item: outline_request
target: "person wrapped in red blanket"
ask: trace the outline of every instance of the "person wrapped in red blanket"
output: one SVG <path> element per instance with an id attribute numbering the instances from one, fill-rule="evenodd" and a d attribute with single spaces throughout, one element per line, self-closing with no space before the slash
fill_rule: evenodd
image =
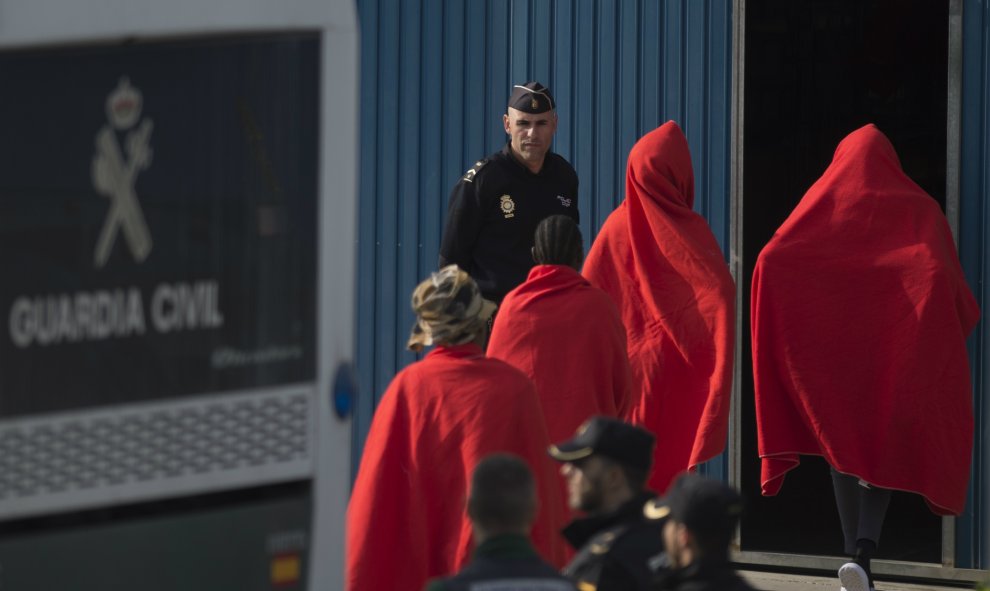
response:
<path id="1" fill-rule="evenodd" d="M 565 545 L 558 531 L 566 524 L 566 513 L 558 494 L 558 476 L 545 450 L 550 443 L 533 383 L 518 370 L 501 361 L 485 357 L 481 349 L 494 304 L 482 298 L 475 282 L 463 271 L 450 264 L 417 286 L 411 301 L 418 318 L 407 346 L 416 352 L 431 344 L 437 347 L 422 360 L 400 371 L 384 394 L 373 419 L 347 512 L 346 584 L 351 591 L 407 590 L 420 591 L 429 579 L 457 571 L 469 561 L 473 547 L 471 525 L 465 511 L 471 473 L 479 459 L 496 452 L 513 453 L 526 461 L 536 478 L 540 506 L 532 532 L 533 543 L 544 559 L 560 567 L 566 560 Z"/>
<path id="2" fill-rule="evenodd" d="M 519 369 L 534 381 L 546 421 L 548 433 L 552 441 L 563 441 L 592 416 L 624 417 L 631 407 L 629 366 L 626 351 L 625 331 L 615 305 L 606 293 L 591 285 L 579 272 L 583 258 L 583 240 L 576 223 L 569 216 L 555 215 L 544 219 L 537 227 L 534 238 L 533 256 L 537 265 L 530 270 L 527 280 L 508 293 L 496 318 L 486 354 L 502 360 Z"/>
<path id="3" fill-rule="evenodd" d="M 964 509 L 972 448 L 971 384 L 965 341 L 980 313 L 966 283 L 946 220 L 938 204 L 903 172 L 891 142 L 875 127 L 867 124 L 841 141 L 826 172 L 808 191 L 759 256 L 752 281 L 752 345 L 762 489 L 764 496 L 778 493 L 787 472 L 797 466 L 801 454 L 823 456 L 831 467 L 846 540 L 846 552 L 866 555 L 860 564 L 867 572 L 885 510 L 884 488 L 920 493 L 937 515 L 958 514 Z M 868 535 L 844 517 L 850 502 L 853 516 L 858 497 L 881 497 L 870 511 L 876 519 Z M 866 586 L 857 566 L 848 589 Z"/>
<path id="4" fill-rule="evenodd" d="M 650 430 L 657 437 L 650 488 L 662 493 L 676 474 L 719 455 L 725 448 L 733 366 L 735 310 L 735 287 L 723 255 L 706 221 L 692 209 L 694 201 L 693 171 L 687 141 L 677 124 L 671 121 L 642 137 L 630 151 L 627 168 L 625 201 L 607 218 L 586 259 L 583 274 L 591 283 L 607 292 L 617 304 L 627 331 L 627 345 L 633 379 L 634 410 L 630 419 Z"/>

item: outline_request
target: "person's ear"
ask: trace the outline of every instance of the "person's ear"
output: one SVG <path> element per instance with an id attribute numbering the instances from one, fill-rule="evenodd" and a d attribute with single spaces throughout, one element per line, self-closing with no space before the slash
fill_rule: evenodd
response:
<path id="1" fill-rule="evenodd" d="M 619 465 L 615 463 L 609 462 L 606 468 L 605 475 L 606 481 L 609 485 L 617 487 L 624 486 L 628 486 L 626 479 L 625 473 Z"/>
<path id="2" fill-rule="evenodd" d="M 503 123 L 504 129 L 506 134 L 511 135 L 510 119 L 509 118 L 508 114 L 503 114 Z"/>
<path id="3" fill-rule="evenodd" d="M 691 533 L 683 523 L 675 523 L 675 535 L 680 547 L 685 548 L 689 547 L 693 540 L 693 536 Z"/>
<path id="4" fill-rule="evenodd" d="M 530 525 L 534 522 L 539 511 L 540 503 L 539 498 L 534 494 L 532 501 L 527 510 L 526 520 Z"/>

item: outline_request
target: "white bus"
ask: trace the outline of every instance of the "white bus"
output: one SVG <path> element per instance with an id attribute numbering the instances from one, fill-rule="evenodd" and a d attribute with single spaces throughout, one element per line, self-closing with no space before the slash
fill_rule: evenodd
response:
<path id="1" fill-rule="evenodd" d="M 5 322 L 0 338 L 0 590 L 342 589 L 343 533 L 350 472 L 350 407 L 355 305 L 358 49 L 357 9 L 350 0 L 288 0 L 283 2 L 108 0 L 0 0 L 0 316 Z"/>

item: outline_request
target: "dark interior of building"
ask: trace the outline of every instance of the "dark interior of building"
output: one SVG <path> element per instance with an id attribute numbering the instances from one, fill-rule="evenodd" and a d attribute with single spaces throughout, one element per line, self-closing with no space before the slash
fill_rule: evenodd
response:
<path id="1" fill-rule="evenodd" d="M 800 467 L 788 474 L 778 497 L 761 497 L 749 332 L 749 290 L 753 268 L 759 252 L 809 188 L 825 170 L 840 139 L 866 123 L 875 123 L 892 141 L 906 173 L 945 207 L 948 14 L 948 0 L 750 0 L 746 1 L 745 48 L 743 244 L 744 271 L 739 284 L 746 295 L 743 308 L 742 457 L 741 485 L 749 504 L 740 530 L 743 551 L 842 556 L 842 538 L 827 465 L 821 458 L 804 457 Z M 917 495 L 895 491 L 886 520 L 877 558 L 939 563 L 941 559 L 941 522 Z"/>

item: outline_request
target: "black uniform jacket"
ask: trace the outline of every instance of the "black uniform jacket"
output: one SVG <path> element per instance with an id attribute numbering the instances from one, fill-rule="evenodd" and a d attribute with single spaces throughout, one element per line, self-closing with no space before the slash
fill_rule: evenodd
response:
<path id="1" fill-rule="evenodd" d="M 579 222 L 577 197 L 578 179 L 575 170 L 560 156 L 548 151 L 541 172 L 534 174 L 512 156 L 510 145 L 506 144 L 502 150 L 475 164 L 458 182 L 450 196 L 439 256 L 439 265 L 457 264 L 477 282 L 484 297 L 499 302 L 512 289 L 523 282 L 534 265 L 531 252 L 535 230 L 540 221 L 553 214 L 565 214 Z"/>
<path id="2" fill-rule="evenodd" d="M 660 574 L 654 586 L 654 591 L 754 591 L 756 590 L 736 573 L 729 562 L 725 560 L 697 561 L 684 568 L 665 572 Z"/>
<path id="3" fill-rule="evenodd" d="M 657 523 L 646 521 L 642 512 L 644 503 L 655 495 L 651 492 L 643 492 L 621 506 L 615 512 L 575 520 L 563 530 L 563 535 L 579 551 L 562 573 L 573 580 L 581 591 L 608 591 L 617 590 L 630 591 L 650 589 L 655 576 L 649 562 L 662 552 L 661 526 Z"/>
<path id="4" fill-rule="evenodd" d="M 520 535 L 507 535 L 494 536 L 480 544 L 476 549 L 472 561 L 455 576 L 447 579 L 437 579 L 427 585 L 426 591 L 467 591 L 477 586 L 506 591 L 574 591 L 573 585 L 550 565 L 542 561 L 531 545 L 528 539 Z"/>

